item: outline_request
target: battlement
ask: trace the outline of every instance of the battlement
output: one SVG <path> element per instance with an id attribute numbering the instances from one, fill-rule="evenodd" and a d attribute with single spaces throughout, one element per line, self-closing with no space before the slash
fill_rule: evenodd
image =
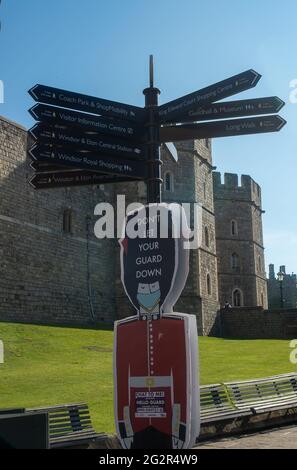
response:
<path id="1" fill-rule="evenodd" d="M 27 132 L 27 129 L 23 126 L 22 125 L 7 118 L 1 115 L 0 116 L 0 123 L 2 124 L 6 124 L 21 130 L 25 132 Z"/>
<path id="2" fill-rule="evenodd" d="M 214 197 L 221 197 L 229 199 L 247 200 L 255 202 L 257 205 L 261 206 L 261 189 L 259 185 L 248 175 L 241 175 L 239 184 L 239 177 L 237 174 L 229 173 L 224 173 L 223 179 L 220 172 L 213 172 L 213 177 Z"/>

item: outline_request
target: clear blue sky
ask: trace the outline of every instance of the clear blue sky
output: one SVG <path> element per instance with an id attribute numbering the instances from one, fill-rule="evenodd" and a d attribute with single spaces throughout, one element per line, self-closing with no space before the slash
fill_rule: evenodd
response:
<path id="1" fill-rule="evenodd" d="M 250 68 L 257 70 L 263 77 L 255 90 L 238 95 L 243 98 L 277 95 L 288 103 L 281 113 L 288 123 L 281 133 L 214 140 L 214 162 L 221 171 L 249 174 L 262 186 L 264 215 L 264 231 L 266 250 L 266 263 L 286 264 L 289 271 L 297 271 L 297 220 L 295 208 L 297 167 L 297 145 L 296 141 L 297 105 L 289 103 L 289 83 L 297 77 L 296 45 L 297 41 L 297 0 L 281 2 L 266 0 L 250 0 L 246 2 L 235 0 L 107 0 L 50 0 L 3 0 L 0 10 L 2 29 L 0 36 L 0 49 L 1 59 L 0 78 L 5 83 L 5 103 L 0 105 L 0 114 L 29 127 L 33 124 L 26 110 L 33 104 L 26 91 L 36 83 L 40 83 L 143 106 L 142 89 L 147 86 L 148 55 L 154 53 L 156 65 L 156 84 L 162 90 L 161 103 L 172 99 Z"/>

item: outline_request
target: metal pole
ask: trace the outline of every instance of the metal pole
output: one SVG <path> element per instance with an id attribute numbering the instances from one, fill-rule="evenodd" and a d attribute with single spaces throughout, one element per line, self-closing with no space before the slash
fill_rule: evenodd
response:
<path id="1" fill-rule="evenodd" d="M 148 176 L 147 181 L 147 203 L 161 203 L 161 186 L 162 182 L 161 173 L 161 168 L 162 164 L 160 152 L 159 124 L 158 103 L 158 97 L 160 93 L 160 90 L 154 87 L 154 75 L 153 56 L 150 56 L 150 87 L 144 90 L 143 92 L 145 96 L 145 107 L 147 110 L 147 134 L 148 136 L 146 145 L 147 149 Z"/>

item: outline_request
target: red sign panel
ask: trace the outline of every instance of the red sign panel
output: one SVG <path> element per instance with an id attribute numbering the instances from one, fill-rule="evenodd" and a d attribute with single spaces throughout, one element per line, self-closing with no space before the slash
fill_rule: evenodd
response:
<path id="1" fill-rule="evenodd" d="M 177 449 L 188 448 L 193 445 L 199 431 L 197 427 L 199 423 L 198 406 L 199 389 L 193 377 L 193 359 L 196 378 L 198 366 L 197 341 L 191 341 L 197 338 L 196 322 L 190 315 L 176 314 L 168 314 L 157 320 L 141 320 L 137 317 L 133 317 L 117 322 L 115 333 L 115 351 L 114 360 L 115 382 L 115 409 L 116 423 L 118 435 L 124 448 L 158 448 Z M 193 428 L 193 417 L 195 424 Z"/>

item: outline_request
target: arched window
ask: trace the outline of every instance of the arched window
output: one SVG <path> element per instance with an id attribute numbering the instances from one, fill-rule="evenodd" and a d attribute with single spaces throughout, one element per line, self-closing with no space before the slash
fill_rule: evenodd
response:
<path id="1" fill-rule="evenodd" d="M 233 253 L 231 257 L 231 267 L 232 269 L 236 269 L 239 268 L 240 264 L 239 261 L 239 257 L 237 253 Z"/>
<path id="2" fill-rule="evenodd" d="M 209 247 L 210 244 L 209 239 L 209 232 L 208 227 L 205 227 L 205 246 L 208 247 Z"/>
<path id="3" fill-rule="evenodd" d="M 172 192 L 173 192 L 173 174 L 170 172 L 166 172 L 165 175 L 165 191 Z"/>
<path id="4" fill-rule="evenodd" d="M 70 209 L 65 209 L 63 213 L 63 232 L 69 234 L 72 232 L 72 210 Z"/>
<path id="5" fill-rule="evenodd" d="M 238 235 L 238 227 L 237 222 L 236 220 L 232 220 L 231 223 L 231 235 L 234 236 Z"/>
<path id="6" fill-rule="evenodd" d="M 262 273 L 262 262 L 260 254 L 258 257 L 258 272 L 261 273 Z"/>
<path id="7" fill-rule="evenodd" d="M 212 291 L 211 286 L 211 279 L 210 274 L 207 274 L 207 291 L 208 295 L 211 295 Z"/>
<path id="8" fill-rule="evenodd" d="M 233 303 L 233 307 L 239 307 L 243 306 L 243 297 L 242 293 L 240 289 L 236 288 L 233 292 L 232 297 Z"/>

